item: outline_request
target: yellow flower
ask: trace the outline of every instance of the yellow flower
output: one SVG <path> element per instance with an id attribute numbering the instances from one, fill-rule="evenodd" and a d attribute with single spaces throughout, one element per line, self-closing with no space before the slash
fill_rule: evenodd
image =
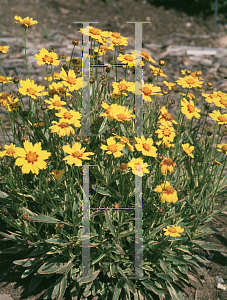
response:
<path id="1" fill-rule="evenodd" d="M 130 65 L 130 67 L 135 65 L 135 54 L 119 54 L 117 58 L 117 60 L 121 61 L 123 64 L 127 64 L 129 67 Z M 125 67 L 127 66 L 122 66 Z"/>
<path id="2" fill-rule="evenodd" d="M 60 62 L 58 59 L 58 54 L 57 54 L 53 52 L 49 52 L 47 49 L 43 48 L 42 48 L 39 53 L 40 54 L 35 54 L 36 59 L 38 60 L 37 63 L 39 65 L 46 65 L 44 64 L 58 66 Z"/>
<path id="3" fill-rule="evenodd" d="M 61 171 L 55 170 L 53 170 L 52 173 L 53 176 L 54 174 L 55 179 L 58 179 L 62 177 L 63 175 L 64 173 L 65 175 L 65 170 L 59 170 Z"/>
<path id="4" fill-rule="evenodd" d="M 7 80 L 9 84 L 9 82 L 13 82 L 11 81 L 12 77 L 6 77 L 0 74 L 0 83 L 7 84 Z"/>
<path id="5" fill-rule="evenodd" d="M 143 57 L 145 61 L 150 62 L 156 63 L 156 61 L 152 59 L 150 55 L 146 52 L 142 50 L 142 57 Z"/>
<path id="6" fill-rule="evenodd" d="M 221 115 L 220 111 L 216 110 L 213 110 L 215 111 L 211 111 L 213 112 L 208 115 L 214 120 L 219 122 L 218 123 L 219 125 L 223 125 L 227 124 L 227 114 L 225 114 Z"/>
<path id="7" fill-rule="evenodd" d="M 23 19 L 19 16 L 16 15 L 14 18 L 16 20 L 18 20 L 13 23 L 13 24 L 17 23 L 21 25 L 20 26 L 23 28 L 28 28 L 28 29 L 32 26 L 38 23 L 35 19 L 34 21 L 33 18 L 31 18 L 27 17 Z"/>
<path id="8" fill-rule="evenodd" d="M 68 87 L 70 91 L 71 92 L 75 90 L 79 90 L 79 89 L 84 87 L 88 84 L 84 81 L 83 82 L 83 77 L 77 78 L 73 70 L 69 70 L 68 75 L 66 73 L 64 69 L 62 67 L 61 70 L 60 75 L 63 80 L 63 82 L 64 86 Z"/>
<path id="9" fill-rule="evenodd" d="M 152 100 L 150 96 L 155 95 L 162 95 L 162 94 L 158 92 L 161 92 L 161 88 L 159 87 L 153 86 L 153 84 L 144 83 L 144 81 L 143 80 L 142 85 L 138 82 L 132 84 L 128 89 L 128 91 L 130 91 L 136 94 L 137 95 L 143 95 L 143 100 L 151 102 Z"/>
<path id="10" fill-rule="evenodd" d="M 184 88 L 201 87 L 201 86 L 203 83 L 203 79 L 199 79 L 194 77 L 191 75 L 187 76 L 183 77 L 185 78 L 179 77 L 179 80 L 176 81 L 178 85 L 182 86 Z"/>
<path id="11" fill-rule="evenodd" d="M 6 107 L 9 112 L 15 111 L 17 110 L 20 105 L 21 107 L 21 104 L 16 103 L 18 102 L 18 98 L 15 99 L 11 101 L 9 99 L 9 102 Z"/>
<path id="12" fill-rule="evenodd" d="M 161 125 L 160 125 L 158 130 L 154 132 L 157 134 L 158 134 L 158 138 L 162 138 L 162 140 L 164 143 L 167 142 L 173 142 L 173 140 L 176 134 L 174 132 L 174 128 L 172 127 Z"/>
<path id="13" fill-rule="evenodd" d="M 134 150 L 133 146 L 131 145 L 129 140 L 125 137 L 121 137 L 117 135 L 114 133 L 112 134 L 115 135 L 116 138 L 120 139 L 119 143 L 122 144 L 124 144 L 129 151 L 133 152 Z"/>
<path id="14" fill-rule="evenodd" d="M 49 90 L 50 96 L 58 95 L 63 96 L 67 96 L 72 97 L 72 95 L 70 93 L 66 92 L 66 88 L 63 87 L 63 83 L 62 82 L 58 82 L 58 83 L 53 82 L 53 83 L 49 85 Z"/>
<path id="15" fill-rule="evenodd" d="M 113 51 L 113 49 L 112 49 L 106 45 L 100 45 L 100 47 L 93 49 L 95 50 L 93 51 L 98 53 L 98 57 L 99 56 L 105 55 L 108 51 Z"/>
<path id="16" fill-rule="evenodd" d="M 198 109 L 194 107 L 194 104 L 192 100 L 190 100 L 190 105 L 189 103 L 184 97 L 182 101 L 181 99 L 181 106 L 182 104 L 181 112 L 185 115 L 186 115 L 188 119 L 191 119 L 193 117 L 200 119 L 200 117 L 201 117 L 199 113 L 201 110 L 202 109 Z"/>
<path id="17" fill-rule="evenodd" d="M 171 187 L 169 182 L 167 181 L 163 181 L 165 182 L 155 188 L 154 191 L 154 192 L 161 193 L 161 201 L 162 203 L 166 202 L 170 203 L 174 203 L 178 201 L 177 192 L 173 189 L 175 188 Z"/>
<path id="18" fill-rule="evenodd" d="M 81 124 L 79 120 L 80 119 L 82 118 L 82 114 L 80 112 L 76 112 L 72 110 L 68 111 L 67 109 L 63 108 L 58 113 L 54 113 L 57 114 L 55 115 L 61 118 L 59 122 L 66 122 L 75 126 L 76 127 L 81 127 Z"/>
<path id="19" fill-rule="evenodd" d="M 215 92 L 212 94 L 204 94 L 203 92 L 202 96 L 206 98 L 205 100 L 209 103 L 212 103 L 214 99 L 218 97 L 218 96 L 214 94 Z"/>
<path id="20" fill-rule="evenodd" d="M 17 158 L 18 156 L 16 152 L 16 146 L 11 143 L 11 145 L 7 146 L 9 145 L 6 145 L 4 146 L 5 150 L 1 152 L 0 153 L 0 157 L 8 156 L 12 157 Z"/>
<path id="21" fill-rule="evenodd" d="M 116 145 L 115 137 L 111 137 L 107 139 L 107 142 L 108 146 L 102 144 L 102 147 L 101 145 L 100 149 L 108 151 L 107 152 L 107 154 L 113 154 L 115 158 L 118 157 L 120 157 L 124 154 L 122 153 L 121 152 L 124 147 L 124 144 L 120 143 L 117 143 Z"/>
<path id="22" fill-rule="evenodd" d="M 167 141 L 165 142 L 161 141 L 157 142 L 156 140 L 156 143 L 159 147 L 162 143 L 162 148 L 166 147 L 167 148 L 176 146 L 175 145 L 170 143 Z"/>
<path id="23" fill-rule="evenodd" d="M 141 136 L 141 138 L 135 137 L 135 139 L 137 142 L 137 144 L 135 144 L 137 151 L 142 151 L 142 154 L 146 156 L 158 157 L 156 151 L 159 150 L 155 147 L 151 145 L 153 145 L 153 140 L 152 138 L 148 138 L 147 141 L 144 136 Z"/>
<path id="24" fill-rule="evenodd" d="M 222 93 L 221 95 L 213 100 L 214 104 L 219 107 L 223 108 L 227 107 L 227 95 L 226 93 Z"/>
<path id="25" fill-rule="evenodd" d="M 112 104 L 110 107 L 107 103 L 103 102 L 102 102 L 101 106 L 105 109 L 106 109 L 106 112 L 100 115 L 102 118 L 102 116 L 107 117 L 109 121 L 113 121 L 114 117 L 113 116 L 113 109 L 115 106 L 117 110 L 118 109 L 118 105 L 116 104 Z"/>
<path id="26" fill-rule="evenodd" d="M 19 88 L 19 93 L 23 95 L 26 95 L 34 99 L 35 99 L 40 96 L 44 95 L 48 95 L 48 92 L 41 92 L 46 88 L 43 86 L 39 86 L 35 84 L 34 85 L 34 80 L 26 79 L 28 80 L 20 80 L 20 85 L 23 87 Z"/>
<path id="27" fill-rule="evenodd" d="M 70 63 L 70 58 L 71 60 L 71 65 L 75 66 L 82 67 L 82 59 L 78 57 L 76 58 L 72 58 L 72 60 L 69 56 L 66 60 L 67 63 Z"/>
<path id="28" fill-rule="evenodd" d="M 54 76 L 54 79 L 55 80 L 60 80 L 61 78 L 60 73 L 58 73 L 54 72 L 54 74 L 53 78 L 52 75 L 48 76 L 48 81 L 52 81 Z M 44 77 L 45 80 L 47 80 L 47 77 Z"/>
<path id="29" fill-rule="evenodd" d="M 176 163 L 171 160 L 173 159 L 169 158 L 164 158 L 164 160 L 160 163 L 161 167 L 161 171 L 163 175 L 167 175 L 167 171 L 170 173 L 168 174 L 172 174 L 174 170 L 175 166 L 176 168 Z"/>
<path id="30" fill-rule="evenodd" d="M 9 48 L 9 46 L 4 46 L 0 45 L 0 53 L 7 53 Z"/>
<path id="31" fill-rule="evenodd" d="M 51 129 L 51 133 L 52 133 L 56 132 L 59 136 L 60 137 L 64 136 L 68 136 L 71 134 L 69 133 L 75 134 L 75 130 L 71 127 L 65 122 L 59 121 L 59 123 L 55 121 L 53 121 L 51 122 L 57 125 L 50 126 L 49 129 Z"/>
<path id="32" fill-rule="evenodd" d="M 51 153 L 41 149 L 41 142 L 37 143 L 33 146 L 29 141 L 25 141 L 24 144 L 24 149 L 20 148 L 17 148 L 16 153 L 20 158 L 17 158 L 15 164 L 17 166 L 22 166 L 22 171 L 23 175 L 24 173 L 28 174 L 30 171 L 38 175 L 40 169 L 46 169 L 46 163 L 43 161 L 48 159 L 51 154 Z"/>
<path id="33" fill-rule="evenodd" d="M 161 114 L 158 119 L 160 121 L 157 121 L 165 126 L 172 126 L 172 123 L 177 124 L 178 124 L 173 118 L 172 114 L 168 112 L 165 106 L 163 106 L 160 108 Z"/>
<path id="34" fill-rule="evenodd" d="M 91 36 L 92 39 L 94 39 L 94 41 L 101 43 L 103 43 L 103 38 L 106 37 L 110 37 L 111 33 L 107 31 L 102 31 L 101 29 L 95 28 L 91 26 L 89 26 L 84 29 L 81 28 L 79 32 L 83 33 L 83 34 Z"/>
<path id="35" fill-rule="evenodd" d="M 110 40 L 111 45 L 109 46 L 111 49 L 112 51 L 114 48 L 114 46 L 121 46 L 119 45 L 127 46 L 128 44 L 127 39 L 129 38 L 122 37 L 120 33 L 116 32 L 111 32 L 110 37 L 111 42 Z"/>
<path id="36" fill-rule="evenodd" d="M 87 149 L 85 147 L 81 149 L 81 144 L 77 142 L 72 146 L 72 150 L 69 146 L 70 145 L 64 145 L 63 148 L 64 152 L 69 153 L 67 154 L 71 154 L 63 159 L 64 160 L 66 160 L 68 164 L 72 165 L 73 164 L 78 165 L 82 165 L 82 160 L 90 160 L 92 159 L 87 157 L 87 156 L 96 154 L 92 152 L 83 152 Z"/>
<path id="37" fill-rule="evenodd" d="M 155 76 L 159 76 L 158 75 L 160 76 L 167 77 L 167 75 L 165 75 L 161 69 L 162 68 L 155 68 L 154 66 L 150 65 L 150 68 L 154 71 L 150 72 Z"/>
<path id="38" fill-rule="evenodd" d="M 141 177 L 143 176 L 143 173 L 147 173 L 148 175 L 149 171 L 146 167 L 147 167 L 147 163 L 143 163 L 143 161 L 142 157 L 139 158 L 132 158 L 130 162 L 127 165 L 132 168 L 132 173 Z"/>
<path id="39" fill-rule="evenodd" d="M 165 83 L 166 85 L 169 89 L 169 90 L 173 90 L 176 85 L 176 83 L 169 82 L 165 81 L 163 81 L 164 85 Z"/>
<path id="40" fill-rule="evenodd" d="M 127 121 L 129 121 L 132 119 L 130 118 L 135 118 L 135 115 L 130 115 L 133 110 L 129 110 L 125 107 L 124 106 L 120 106 L 116 107 L 117 106 L 112 105 L 112 113 L 113 118 L 117 120 L 118 122 L 123 123 Z"/>
<path id="41" fill-rule="evenodd" d="M 218 144 L 217 147 L 218 148 L 218 147 L 222 149 L 221 150 L 219 149 L 217 149 L 217 151 L 222 152 L 227 155 L 227 144 Z"/>
<path id="42" fill-rule="evenodd" d="M 128 96 L 128 94 L 124 92 L 127 91 L 129 91 L 130 86 L 132 89 L 134 84 L 135 83 L 125 81 L 123 78 L 120 82 L 121 83 L 113 82 L 112 85 L 114 90 L 113 91 L 114 94 L 120 94 L 126 96 Z"/>
<path id="43" fill-rule="evenodd" d="M 182 235 L 178 234 L 184 232 L 184 229 L 179 226 L 170 226 L 172 227 L 167 226 L 166 230 L 164 227 L 163 230 L 165 231 L 164 235 L 169 235 L 173 237 L 179 237 Z"/>
<path id="44" fill-rule="evenodd" d="M 192 100 L 196 99 L 195 98 L 195 96 L 193 94 L 188 92 L 187 94 L 187 98 L 191 99 Z M 184 93 L 181 94 L 180 92 L 179 94 L 186 97 L 186 94 Z M 196 100 L 198 101 L 198 97 Z"/>
<path id="45" fill-rule="evenodd" d="M 194 157 L 192 153 L 193 149 L 194 151 L 194 146 L 190 146 L 189 148 L 189 143 L 185 143 L 187 144 L 182 144 L 182 147 L 186 154 L 189 154 L 187 155 L 192 157 L 193 159 Z"/>
<path id="46" fill-rule="evenodd" d="M 50 98 L 50 100 L 43 100 L 47 103 L 51 105 L 47 108 L 49 109 L 53 109 L 60 110 L 62 109 L 62 105 L 66 105 L 68 103 L 64 101 L 61 101 L 60 97 L 58 95 L 54 95 L 54 98 Z"/>

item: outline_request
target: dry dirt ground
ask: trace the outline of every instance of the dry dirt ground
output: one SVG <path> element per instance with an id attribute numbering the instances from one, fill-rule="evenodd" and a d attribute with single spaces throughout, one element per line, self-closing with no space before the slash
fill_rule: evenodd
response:
<path id="1" fill-rule="evenodd" d="M 112 0 L 108 1 L 94 0 L 70 0 L 66 1 L 58 0 L 1 0 L 0 19 L 0 37 L 15 37 L 22 36 L 22 29 L 17 25 L 12 25 L 15 15 L 23 17 L 29 16 L 38 21 L 39 25 L 28 31 L 28 38 L 32 37 L 36 39 L 41 43 L 47 41 L 55 31 L 77 38 L 80 37 L 77 32 L 80 28 L 72 22 L 84 21 L 89 22 L 98 21 L 98 24 L 91 24 L 91 26 L 98 27 L 103 30 L 108 30 L 120 32 L 124 37 L 135 37 L 134 28 L 134 24 L 127 24 L 126 21 L 141 21 L 152 22 L 143 25 L 143 40 L 144 44 L 149 43 L 163 44 L 163 48 L 171 44 L 176 45 L 183 45 L 205 47 L 227 47 L 227 16 L 221 13 L 219 15 L 216 35 L 214 32 L 214 15 L 204 15 L 203 10 L 198 7 L 188 14 L 187 7 L 184 6 L 184 10 L 174 8 L 170 8 L 156 5 L 158 1 L 126 0 Z M 210 262 L 204 269 L 207 275 L 203 279 L 203 288 L 196 285 L 191 285 L 185 289 L 185 298 L 189 300 L 227 300 L 227 291 L 217 289 L 217 283 L 214 276 L 219 275 L 227 284 L 227 259 L 226 252 L 210 251 Z M 0 266 L 0 294 L 7 294 L 16 300 L 21 299 L 43 299 L 42 295 L 45 290 L 45 285 L 35 291 L 35 294 L 29 294 L 28 289 L 29 279 L 20 279 L 20 271 L 11 264 L 11 256 L 5 256 L 1 255 Z M 216 221 L 211 223 L 211 226 L 220 228 L 223 230 L 208 237 L 212 241 L 223 245 L 223 248 L 227 249 L 227 225 L 226 214 L 216 218 Z M 6 244 L 1 243 L 0 247 L 6 247 Z M 4 231 L 4 225 L 1 225 L 1 231 Z M 70 299 L 69 295 L 64 299 Z M 207 258 L 209 254 L 205 254 Z"/>

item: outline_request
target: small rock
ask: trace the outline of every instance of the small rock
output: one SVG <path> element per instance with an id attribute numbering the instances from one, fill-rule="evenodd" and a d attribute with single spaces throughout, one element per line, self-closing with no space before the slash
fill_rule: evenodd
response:
<path id="1" fill-rule="evenodd" d="M 218 283 L 222 283 L 220 284 L 224 283 L 224 281 L 218 274 L 216 277 L 215 275 L 215 279 Z"/>
<path id="2" fill-rule="evenodd" d="M 218 283 L 217 288 L 219 289 L 226 290 L 226 285 L 224 285 L 220 283 Z"/>
<path id="3" fill-rule="evenodd" d="M 13 300 L 13 298 L 12 298 L 6 294 L 2 294 L 4 295 L 0 295 L 0 300 Z"/>

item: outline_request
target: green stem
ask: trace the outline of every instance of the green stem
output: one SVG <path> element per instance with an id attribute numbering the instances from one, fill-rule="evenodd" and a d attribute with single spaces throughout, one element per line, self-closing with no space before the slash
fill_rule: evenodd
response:
<path id="1" fill-rule="evenodd" d="M 24 37 L 25 49 L 25 58 L 27 70 L 29 78 L 30 80 L 30 75 L 28 67 L 27 59 L 26 46 L 26 27 L 25 29 Z"/>

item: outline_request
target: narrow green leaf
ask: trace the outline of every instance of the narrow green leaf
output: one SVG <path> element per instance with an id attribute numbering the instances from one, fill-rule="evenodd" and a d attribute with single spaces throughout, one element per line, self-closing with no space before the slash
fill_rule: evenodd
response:
<path id="1" fill-rule="evenodd" d="M 9 196 L 9 195 L 2 191 L 0 191 L 0 198 L 8 198 Z"/>
<path id="2" fill-rule="evenodd" d="M 196 240 L 198 241 L 193 241 L 197 244 L 200 245 L 203 249 L 208 250 L 217 250 L 225 252 L 227 251 L 225 248 L 221 248 L 224 246 L 210 242 L 206 242 L 200 241 Z"/>
<path id="3" fill-rule="evenodd" d="M 29 216 L 28 219 L 29 221 L 34 222 L 50 223 L 55 223 L 60 222 L 60 221 L 54 218 L 48 216 L 42 215 L 38 215 L 40 216 Z"/>
<path id="4" fill-rule="evenodd" d="M 84 278 L 82 277 L 78 279 L 77 280 L 77 281 L 80 285 L 84 283 L 88 283 L 94 280 L 95 280 L 95 279 L 98 275 L 100 272 L 100 270 L 98 270 L 92 274 L 95 274 L 91 277 Z"/>
<path id="5" fill-rule="evenodd" d="M 122 248 L 123 247 L 121 247 L 116 243 L 115 242 L 115 246 L 117 250 L 118 250 L 121 255 L 125 255 L 125 253 Z"/>
<path id="6" fill-rule="evenodd" d="M 112 197 L 110 192 L 108 191 L 109 190 L 103 187 L 101 187 L 97 185 L 95 185 L 93 183 L 92 187 L 97 193 L 107 196 Z"/>
<path id="7" fill-rule="evenodd" d="M 119 233 L 119 238 L 125 237 L 129 235 L 134 234 L 134 231 L 127 230 Z"/>
<path id="8" fill-rule="evenodd" d="M 167 289 L 168 289 L 170 294 L 172 298 L 172 300 L 179 300 L 178 295 L 178 294 L 169 281 L 164 282 L 166 283 Z"/>
<path id="9" fill-rule="evenodd" d="M 107 255 L 105 254 L 101 254 L 99 257 L 92 261 L 92 265 L 93 265 L 99 261 L 104 257 Z"/>
<path id="10" fill-rule="evenodd" d="M 148 265 L 145 265 L 144 263 L 143 268 L 145 270 L 149 271 L 153 271 L 155 270 Z"/>
<path id="11" fill-rule="evenodd" d="M 114 300 L 118 300 L 121 293 L 122 287 L 121 289 L 120 284 L 118 281 L 117 283 L 114 290 L 114 294 L 112 299 Z"/>
<path id="12" fill-rule="evenodd" d="M 60 288 L 61 278 L 58 278 L 56 281 L 52 294 L 51 299 L 55 299 L 59 294 Z"/>
<path id="13" fill-rule="evenodd" d="M 48 239 L 44 241 L 47 243 L 55 244 L 59 245 L 63 246 L 63 245 L 67 244 L 66 241 L 55 239 Z"/>
<path id="14" fill-rule="evenodd" d="M 113 226 L 111 222 L 110 223 L 109 212 L 108 211 L 104 211 L 105 216 L 107 223 L 107 225 L 112 235 L 115 237 L 115 231 Z"/>
<path id="15" fill-rule="evenodd" d="M 149 282 L 143 280 L 142 282 L 141 280 L 141 284 L 143 284 L 147 289 L 152 291 L 153 292 L 158 295 L 164 294 L 164 290 L 162 289 L 160 289 L 153 285 L 154 284 L 150 281 L 147 281 Z"/>
<path id="16" fill-rule="evenodd" d="M 152 231 L 148 236 L 146 239 L 146 240 L 150 239 L 153 235 L 157 234 L 162 228 L 166 226 L 166 224 L 165 223 L 161 225 L 153 230 Z"/>
<path id="17" fill-rule="evenodd" d="M 117 268 L 122 276 L 126 279 L 127 279 L 127 277 L 124 273 L 122 269 L 121 270 L 120 266 L 116 265 Z"/>
<path id="18" fill-rule="evenodd" d="M 60 285 L 58 299 L 59 300 L 64 296 L 67 286 L 67 275 L 65 275 L 62 279 L 60 283 Z"/>
<path id="19" fill-rule="evenodd" d="M 16 236 L 12 234 L 11 235 L 5 234 L 7 233 L 0 232 L 0 234 L 6 238 L 6 239 L 14 241 L 23 241 L 17 237 Z"/>
<path id="20" fill-rule="evenodd" d="M 13 261 L 14 264 L 19 265 L 23 267 L 28 267 L 30 266 L 39 260 L 39 258 L 29 258 L 25 259 L 17 260 Z"/>

